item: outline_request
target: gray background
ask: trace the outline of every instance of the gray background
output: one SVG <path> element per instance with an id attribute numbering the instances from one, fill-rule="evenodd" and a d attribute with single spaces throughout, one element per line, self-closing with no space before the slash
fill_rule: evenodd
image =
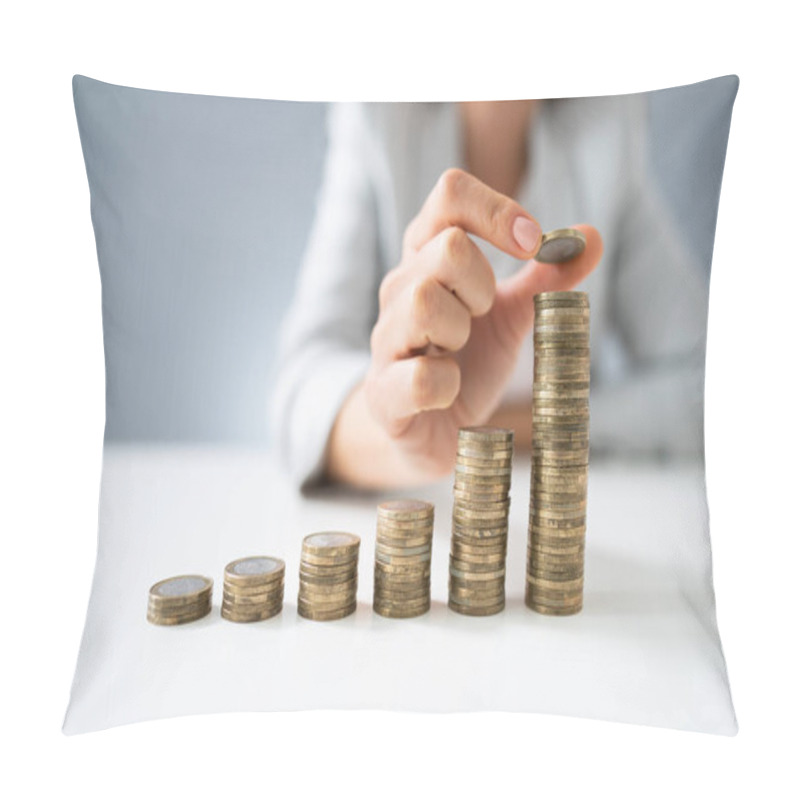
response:
<path id="1" fill-rule="evenodd" d="M 91 194 L 91 209 L 101 273 L 106 374 L 106 441 L 224 441 L 263 444 L 268 441 L 267 406 L 274 374 L 277 339 L 282 314 L 289 302 L 313 216 L 325 151 L 325 105 L 179 94 L 120 87 L 77 75 L 73 79 L 74 102 Z M 729 103 L 710 81 L 691 86 L 649 93 L 651 139 L 650 158 L 654 177 L 674 211 L 687 238 L 710 270 L 719 188 L 728 130 L 723 106 Z"/>

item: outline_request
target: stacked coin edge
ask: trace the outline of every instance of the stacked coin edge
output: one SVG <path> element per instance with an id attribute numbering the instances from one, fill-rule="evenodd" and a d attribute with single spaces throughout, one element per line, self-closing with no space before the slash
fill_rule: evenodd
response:
<path id="1" fill-rule="evenodd" d="M 549 292 L 535 296 L 534 347 L 534 372 L 532 402 L 532 432 L 531 485 L 525 602 L 528 607 L 542 614 L 564 616 L 580 612 L 583 607 L 584 565 L 589 447 L 589 391 L 590 371 L 589 326 L 590 314 L 588 296 L 585 292 Z"/>
<path id="2" fill-rule="evenodd" d="M 269 619 L 280 613 L 283 608 L 285 564 L 283 560 L 269 556 L 252 556 L 232 561 L 225 567 L 221 616 L 228 621 L 237 622 L 254 622 Z"/>
<path id="3" fill-rule="evenodd" d="M 455 472 L 448 588 L 448 607 L 458 613 L 469 616 L 490 616 L 505 609 L 505 580 L 513 443 L 513 430 L 480 426 L 459 429 Z"/>
<path id="4" fill-rule="evenodd" d="M 333 531 L 309 534 L 303 539 L 299 572 L 298 613 L 306 619 L 321 621 L 337 620 L 348 616 L 356 611 L 358 580 L 358 560 L 360 548 L 360 538 L 352 533 Z"/>
<path id="5" fill-rule="evenodd" d="M 148 599 L 147 620 L 153 624 L 169 626 L 182 624 L 195 621 L 208 615 L 212 608 L 213 579 L 200 575 L 180 575 L 158 581 L 150 587 Z"/>
<path id="6" fill-rule="evenodd" d="M 377 520 L 374 575 L 373 610 L 382 616 L 394 618 L 409 618 L 418 616 L 430 610 L 431 600 L 431 567 L 434 508 L 433 504 L 419 500 L 395 500 L 381 503 L 377 510 Z"/>

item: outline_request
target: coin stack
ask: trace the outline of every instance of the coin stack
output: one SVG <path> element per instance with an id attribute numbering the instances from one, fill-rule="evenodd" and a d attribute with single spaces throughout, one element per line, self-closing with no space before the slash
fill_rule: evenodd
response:
<path id="1" fill-rule="evenodd" d="M 590 312 L 587 293 L 581 292 L 549 292 L 535 296 L 533 401 L 532 406 L 532 464 L 526 590 L 526 604 L 535 611 L 551 615 L 571 615 L 582 610 L 589 450 Z"/>
<path id="2" fill-rule="evenodd" d="M 352 614 L 356 608 L 357 578 L 360 538 L 353 534 L 341 532 L 319 532 L 307 536 L 303 539 L 299 577 L 298 611 L 301 616 L 314 620 L 336 620 Z"/>
<path id="3" fill-rule="evenodd" d="M 149 622 L 159 625 L 177 625 L 197 620 L 211 613 L 213 582 L 210 578 L 198 575 L 182 575 L 163 580 L 153 585 L 149 592 L 147 618 Z"/>
<path id="4" fill-rule="evenodd" d="M 430 580 L 434 506 L 430 503 L 418 500 L 397 500 L 381 503 L 378 507 L 373 606 L 375 612 L 385 617 L 408 618 L 423 614 L 430 609 Z"/>
<path id="5" fill-rule="evenodd" d="M 281 611 L 283 603 L 285 564 L 281 559 L 264 556 L 255 556 L 236 560 L 225 566 L 224 579 L 224 589 L 221 613 L 222 618 L 235 622 L 251 622 L 265 620 L 276 615 Z"/>
<path id="6" fill-rule="evenodd" d="M 486 616 L 500 612 L 505 607 L 505 569 L 510 498 L 511 466 L 513 450 L 513 432 L 502 428 L 472 427 L 460 429 L 455 474 L 449 578 L 449 607 L 462 614 L 473 616 Z"/>

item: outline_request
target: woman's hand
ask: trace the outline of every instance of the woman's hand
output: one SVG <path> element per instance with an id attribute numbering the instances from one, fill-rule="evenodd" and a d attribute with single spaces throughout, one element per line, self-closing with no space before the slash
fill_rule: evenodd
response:
<path id="1" fill-rule="evenodd" d="M 366 429 L 383 439 L 376 448 L 393 464 L 396 483 L 417 482 L 442 476 L 454 468 L 458 428 L 486 422 L 497 407 L 523 341 L 533 325 L 533 295 L 543 291 L 568 290 L 580 282 L 597 265 L 603 251 L 599 232 L 587 225 L 574 226 L 585 234 L 588 243 L 582 255 L 561 265 L 540 263 L 531 258 L 540 245 L 541 227 L 517 202 L 495 191 L 465 171 L 450 169 L 443 173 L 418 214 L 405 230 L 401 263 L 386 276 L 380 288 L 380 314 L 371 336 L 372 363 L 354 404 L 372 418 Z M 518 259 L 530 259 L 515 275 L 497 285 L 492 267 L 468 233 L 477 236 Z M 330 461 L 334 477 L 355 478 L 335 452 L 341 430 L 338 419 L 332 435 Z M 370 479 L 354 481 L 370 486 Z"/>

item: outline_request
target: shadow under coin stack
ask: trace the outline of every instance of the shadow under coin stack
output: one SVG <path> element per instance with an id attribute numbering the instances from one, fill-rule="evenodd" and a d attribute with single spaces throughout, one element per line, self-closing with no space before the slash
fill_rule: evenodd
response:
<path id="1" fill-rule="evenodd" d="M 589 447 L 589 397 L 590 363 L 589 330 L 590 314 L 588 296 L 583 292 L 553 292 L 535 295 L 531 489 L 526 588 L 525 600 L 528 607 L 542 614 L 567 615 L 578 613 L 583 607 L 583 589 Z"/>
<path id="2" fill-rule="evenodd" d="M 159 625 L 177 625 L 201 619 L 210 613 L 212 606 L 213 581 L 209 578 L 198 575 L 182 575 L 163 580 L 153 585 L 149 592 L 147 618 L 149 622 Z"/>
<path id="3" fill-rule="evenodd" d="M 459 430 L 455 476 L 449 578 L 449 607 L 459 613 L 472 616 L 487 616 L 500 612 L 505 607 L 505 576 L 513 439 L 513 431 L 489 427 L 472 427 Z"/>
<path id="4" fill-rule="evenodd" d="M 341 619 L 353 613 L 356 608 L 358 562 L 360 543 L 359 536 L 343 532 L 321 532 L 308 535 L 303 539 L 299 577 L 298 611 L 301 616 L 313 620 L 325 621 Z"/>
<path id="5" fill-rule="evenodd" d="M 405 618 L 418 616 L 430 610 L 430 583 L 434 506 L 428 502 L 416 500 L 396 500 L 382 503 L 378 507 L 375 560 L 373 610 L 384 617 Z"/>
<path id="6" fill-rule="evenodd" d="M 236 560 L 226 566 L 224 574 L 224 586 L 221 616 L 227 620 L 235 622 L 254 622 L 268 619 L 281 612 L 283 603 L 285 566 L 281 559 L 264 556 L 256 556 Z"/>

